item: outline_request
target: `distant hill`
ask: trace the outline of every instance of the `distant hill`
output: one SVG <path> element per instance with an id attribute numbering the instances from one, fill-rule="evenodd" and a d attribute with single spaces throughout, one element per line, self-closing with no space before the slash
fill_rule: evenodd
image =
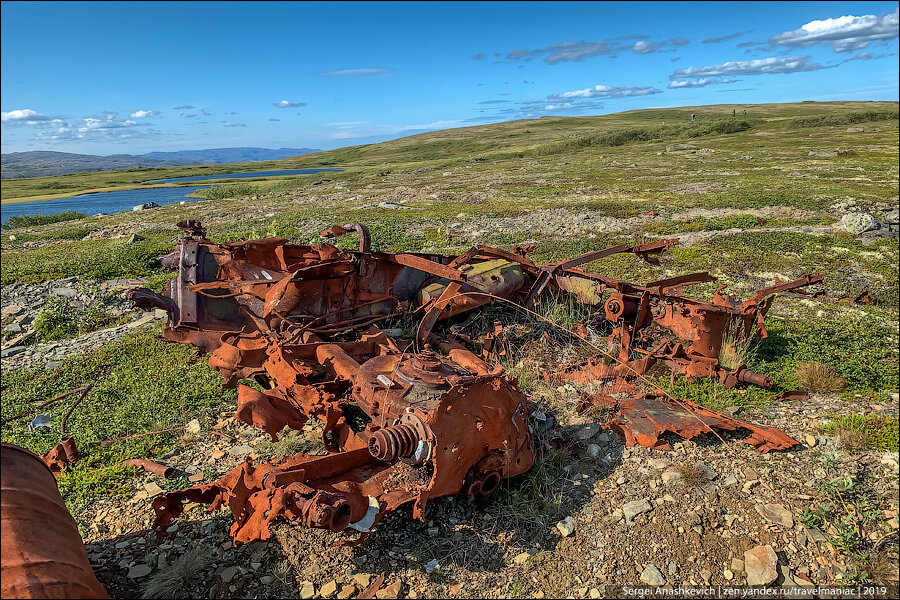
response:
<path id="1" fill-rule="evenodd" d="M 180 166 L 276 160 L 320 151 L 316 149 L 304 148 L 291 148 L 269 149 L 249 147 L 238 147 L 172 152 L 153 152 L 141 155 L 132 155 L 122 154 L 103 156 L 47 151 L 16 152 L 2 155 L 2 167 L 0 167 L 0 178 L 7 179 L 48 176 L 79 172 L 92 172 L 136 168 Z"/>
<path id="2" fill-rule="evenodd" d="M 234 147 L 200 150 L 189 150 L 177 152 L 152 152 L 138 156 L 142 158 L 169 162 L 174 165 L 212 164 L 277 160 L 320 151 L 319 149 L 303 148 L 288 148 L 270 149 L 251 147 Z"/>

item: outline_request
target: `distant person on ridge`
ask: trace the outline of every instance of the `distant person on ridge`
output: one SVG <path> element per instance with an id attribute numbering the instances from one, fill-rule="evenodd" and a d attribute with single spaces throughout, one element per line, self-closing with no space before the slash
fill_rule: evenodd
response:
<path id="1" fill-rule="evenodd" d="M 690 116 L 690 120 L 693 122 L 695 119 L 695 115 L 693 112 Z"/>
<path id="2" fill-rule="evenodd" d="M 733 109 L 732 113 L 732 117 L 735 117 L 736 115 L 736 109 Z"/>

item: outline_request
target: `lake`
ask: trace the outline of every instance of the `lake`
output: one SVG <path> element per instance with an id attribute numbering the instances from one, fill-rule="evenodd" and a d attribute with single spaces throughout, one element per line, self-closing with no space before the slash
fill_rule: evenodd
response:
<path id="1" fill-rule="evenodd" d="M 33 214 L 51 214 L 68 211 L 76 211 L 91 215 L 130 210 L 136 205 L 155 202 L 161 206 L 184 201 L 192 202 L 197 199 L 185 197 L 195 191 L 211 186 L 187 186 L 174 188 L 154 188 L 83 194 L 71 197 L 52 200 L 0 205 L 0 218 L 4 223 L 9 217 Z M 282 175 L 311 174 L 319 172 L 335 172 L 341 169 L 294 169 L 250 172 L 164 179 L 145 183 L 158 183 L 201 181 L 215 179 L 256 177 Z"/>

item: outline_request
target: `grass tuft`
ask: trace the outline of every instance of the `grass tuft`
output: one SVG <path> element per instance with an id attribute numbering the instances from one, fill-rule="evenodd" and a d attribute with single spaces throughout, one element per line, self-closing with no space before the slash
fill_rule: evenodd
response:
<path id="1" fill-rule="evenodd" d="M 797 364 L 796 373 L 802 387 L 810 392 L 819 393 L 837 392 L 843 389 L 846 383 L 843 377 L 831 366 L 826 364 L 810 361 L 805 361 Z"/>

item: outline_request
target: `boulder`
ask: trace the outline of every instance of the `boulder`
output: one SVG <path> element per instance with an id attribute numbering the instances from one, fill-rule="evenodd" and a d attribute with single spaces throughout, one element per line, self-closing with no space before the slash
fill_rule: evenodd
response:
<path id="1" fill-rule="evenodd" d="M 857 235 L 867 231 L 879 229 L 880 225 L 878 221 L 870 214 L 861 212 L 852 212 L 844 215 L 841 219 L 841 224 L 845 230 L 855 235 Z"/>

